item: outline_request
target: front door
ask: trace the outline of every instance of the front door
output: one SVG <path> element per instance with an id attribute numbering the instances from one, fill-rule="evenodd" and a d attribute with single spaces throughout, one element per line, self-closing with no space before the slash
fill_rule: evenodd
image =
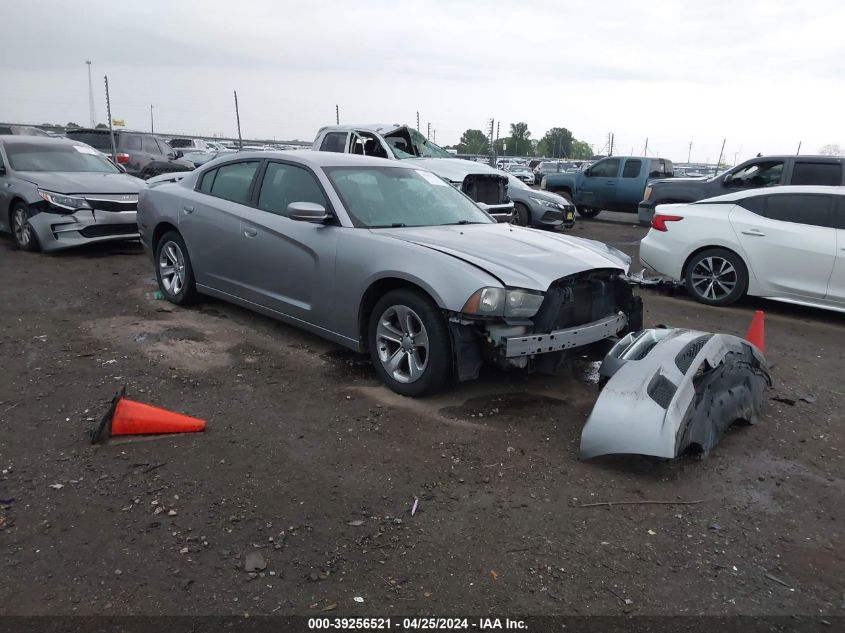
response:
<path id="1" fill-rule="evenodd" d="M 621 160 L 617 158 L 604 158 L 593 165 L 584 174 L 583 185 L 580 192 L 579 201 L 581 205 L 589 208 L 600 209 L 612 208 L 615 204 Z"/>
<path id="2" fill-rule="evenodd" d="M 243 254 L 241 295 L 247 300 L 302 321 L 332 330 L 333 322 L 331 310 L 334 287 L 337 234 L 342 229 L 335 225 L 297 221 L 288 217 L 288 205 L 297 202 L 308 202 L 322 205 L 329 211 L 330 206 L 323 190 L 313 173 L 304 167 L 282 162 L 268 161 L 258 190 L 257 207 L 244 208 L 240 233 L 240 248 Z"/>
<path id="3" fill-rule="evenodd" d="M 832 224 L 832 196 L 803 194 L 759 196 L 741 201 L 731 212 L 730 219 L 744 252 L 751 271 L 766 292 L 783 297 L 822 299 L 826 296 L 837 253 L 836 232 Z"/>

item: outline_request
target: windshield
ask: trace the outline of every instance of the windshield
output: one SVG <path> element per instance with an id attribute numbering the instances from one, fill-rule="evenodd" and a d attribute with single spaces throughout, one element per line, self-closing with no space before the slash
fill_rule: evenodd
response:
<path id="1" fill-rule="evenodd" d="M 5 145 L 11 167 L 17 171 L 64 172 L 121 173 L 119 169 L 96 150 L 86 145 L 64 144 L 41 144 L 30 142 L 12 142 Z"/>
<path id="2" fill-rule="evenodd" d="M 514 188 L 525 189 L 532 189 L 520 179 L 510 175 L 508 177 L 508 189 Z"/>
<path id="3" fill-rule="evenodd" d="M 418 152 L 420 157 L 439 158 L 456 158 L 451 154 L 425 138 L 418 130 L 412 128 L 407 128 L 411 136 L 414 145 Z"/>
<path id="4" fill-rule="evenodd" d="M 384 228 L 410 226 L 429 226 L 455 224 L 495 223 L 495 221 L 465 196 L 439 177 L 427 171 L 393 167 L 329 167 L 324 170 L 356 226 L 366 228 Z"/>

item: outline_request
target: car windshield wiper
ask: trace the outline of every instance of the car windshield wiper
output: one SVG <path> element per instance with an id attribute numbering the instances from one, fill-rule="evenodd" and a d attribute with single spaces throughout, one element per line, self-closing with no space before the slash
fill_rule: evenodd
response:
<path id="1" fill-rule="evenodd" d="M 393 223 L 391 224 L 379 225 L 375 225 L 368 227 L 372 229 L 385 228 L 403 228 L 408 226 L 404 223 Z"/>
<path id="2" fill-rule="evenodd" d="M 484 222 L 480 222 L 467 220 L 459 220 L 459 221 L 451 223 L 446 223 L 442 225 L 459 225 L 480 224 L 485 224 Z"/>

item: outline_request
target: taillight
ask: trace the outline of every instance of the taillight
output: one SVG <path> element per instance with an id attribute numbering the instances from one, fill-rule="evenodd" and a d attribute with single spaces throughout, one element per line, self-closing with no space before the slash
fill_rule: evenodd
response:
<path id="1" fill-rule="evenodd" d="M 673 222 L 683 220 L 682 216 L 655 214 L 653 217 L 651 224 L 651 228 L 665 233 L 668 229 L 665 222 Z"/>
<path id="2" fill-rule="evenodd" d="M 127 164 L 129 161 L 129 155 L 125 153 L 117 153 L 116 156 L 116 162 L 119 164 Z"/>

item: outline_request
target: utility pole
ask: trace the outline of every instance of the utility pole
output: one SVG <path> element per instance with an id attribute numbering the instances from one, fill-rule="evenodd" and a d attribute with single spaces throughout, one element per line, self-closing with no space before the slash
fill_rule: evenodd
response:
<path id="1" fill-rule="evenodd" d="M 800 154 L 801 144 L 802 146 L 802 141 L 799 141 L 798 147 L 796 153 L 796 155 L 798 155 Z"/>
<path id="2" fill-rule="evenodd" d="M 716 169 L 715 173 L 718 173 L 719 168 L 721 164 L 723 154 L 726 141 L 724 138 L 723 143 L 720 152 L 719 158 L 717 162 Z"/>
<path id="3" fill-rule="evenodd" d="M 429 121 L 427 124 L 427 134 L 426 136 L 427 140 L 430 139 L 431 131 L 431 125 Z"/>
<path id="4" fill-rule="evenodd" d="M 419 130 L 420 124 L 419 111 L 417 111 L 416 114 L 416 129 Z"/>
<path id="5" fill-rule="evenodd" d="M 489 129 L 488 133 L 489 143 L 489 147 L 490 165 L 495 167 L 495 157 L 494 134 L 495 121 L 492 117 L 489 121 Z"/>
<path id="6" fill-rule="evenodd" d="M 339 125 L 339 105 L 336 105 L 336 125 Z"/>
<path id="7" fill-rule="evenodd" d="M 689 144 L 687 165 L 688 164 L 689 164 L 691 157 L 691 151 L 693 143 L 692 144 L 692 140 Z"/>
<path id="8" fill-rule="evenodd" d="M 115 139 L 113 129 L 112 118 L 110 106 L 110 96 L 108 80 L 107 76 L 104 76 L 107 113 L 110 136 L 112 152 L 112 157 L 115 164 L 117 164 L 117 156 Z"/>
<path id="9" fill-rule="evenodd" d="M 154 107 L 152 103 L 150 106 L 150 116 L 151 130 L 151 134 L 154 134 L 154 120 L 153 109 Z"/>
<path id="10" fill-rule="evenodd" d="M 93 90 L 91 61 L 86 59 L 86 63 L 88 72 L 89 100 L 89 115 L 90 127 L 93 128 L 96 126 L 96 120 L 95 107 L 94 94 Z"/>
<path id="11" fill-rule="evenodd" d="M 610 145 L 609 156 L 613 156 L 613 152 L 615 139 L 615 134 L 611 133 L 610 136 Z"/>
<path id="12" fill-rule="evenodd" d="M 648 148 L 648 142 L 649 140 L 647 136 L 645 143 L 645 146 L 643 151 L 643 155 L 646 156 L 647 156 Z"/>
<path id="13" fill-rule="evenodd" d="M 242 143 L 241 128 L 240 124 L 239 111 L 237 91 L 235 89 L 234 94 L 234 100 L 235 106 L 238 137 L 239 151 L 242 150 L 243 145 Z"/>
<path id="14" fill-rule="evenodd" d="M 432 130 L 432 141 L 436 143 L 436 130 Z"/>

